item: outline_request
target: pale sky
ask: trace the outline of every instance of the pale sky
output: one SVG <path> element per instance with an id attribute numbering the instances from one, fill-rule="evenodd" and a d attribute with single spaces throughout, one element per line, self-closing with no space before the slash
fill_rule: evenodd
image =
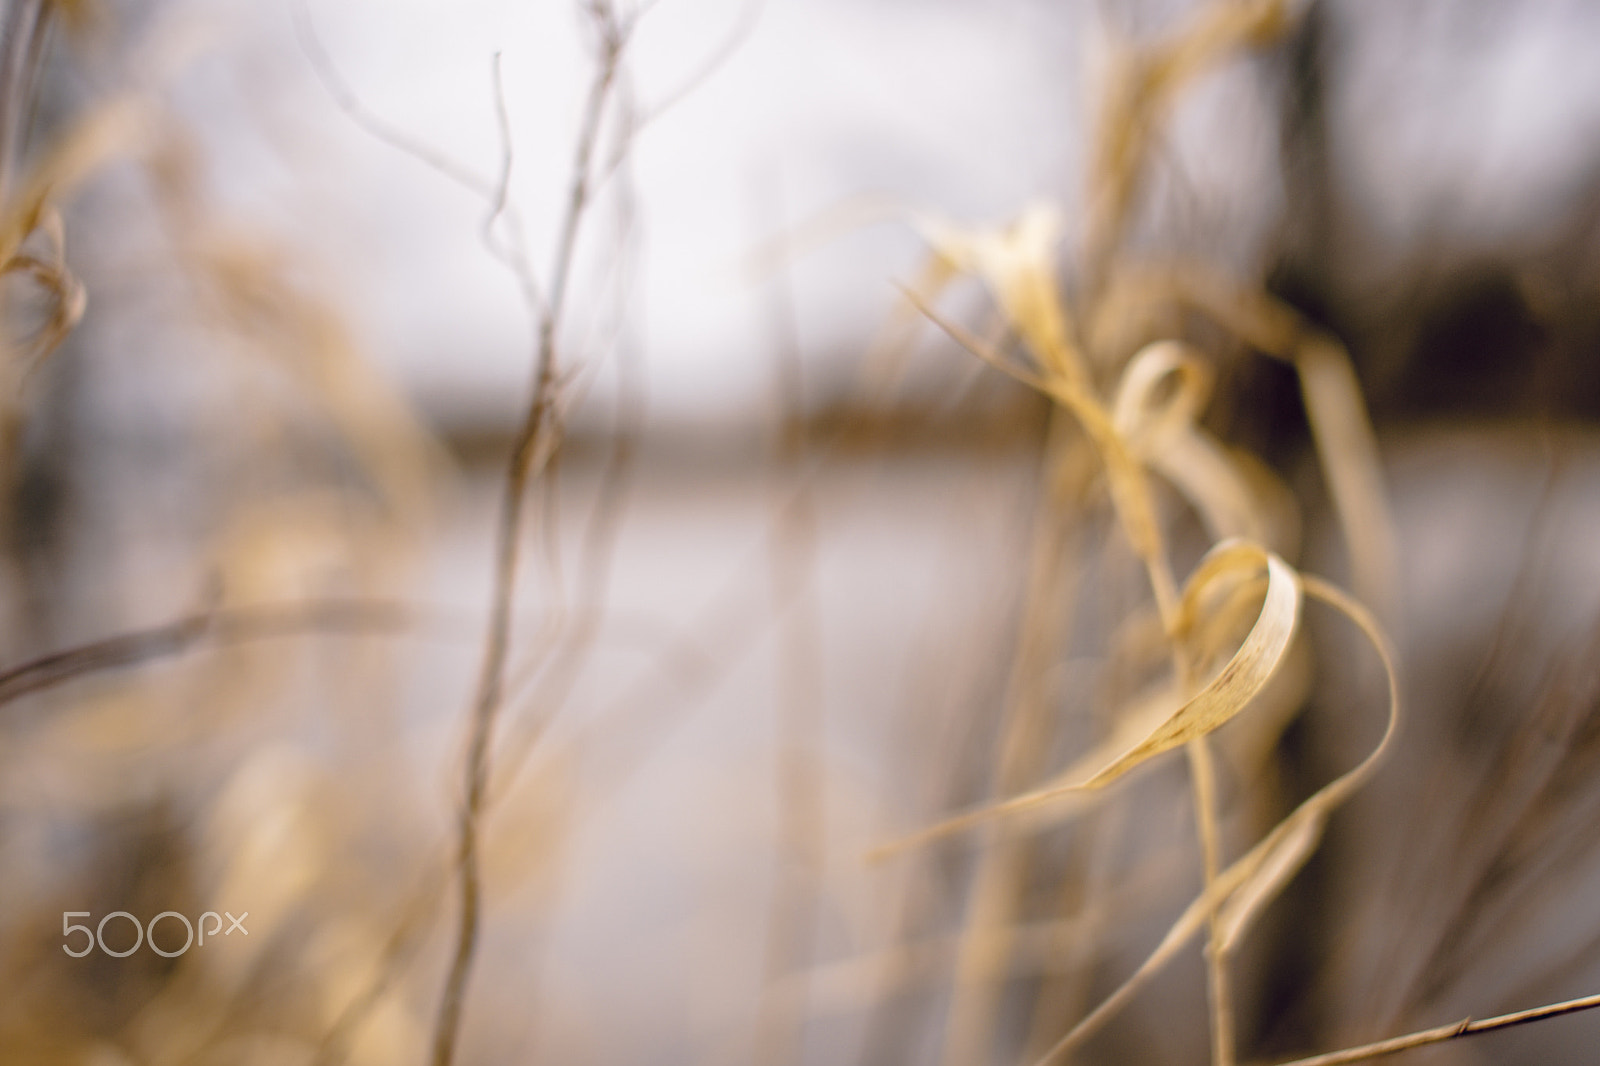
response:
<path id="1" fill-rule="evenodd" d="M 768 402 L 773 327 L 770 293 L 740 266 L 782 219 L 793 225 L 850 199 L 871 195 L 974 220 L 1004 221 L 1030 199 L 1063 196 L 1080 168 L 1081 137 L 1074 135 L 1082 81 L 1064 58 L 1071 50 L 1062 22 L 1035 3 L 953 4 L 862 3 L 857 0 L 767 0 L 724 65 L 640 134 L 633 151 L 642 260 L 633 307 L 651 377 L 652 407 L 662 417 L 724 415 Z M 289 6 L 235 3 L 217 72 L 189 102 L 218 145 L 213 164 L 233 195 L 307 240 L 324 260 L 337 264 L 376 358 L 426 401 L 447 408 L 513 407 L 528 366 L 528 325 L 513 283 L 477 242 L 483 204 L 433 172 L 363 133 L 338 110 L 296 47 Z M 487 176 L 501 161 L 490 74 L 499 51 L 515 149 L 513 186 L 538 271 L 546 272 L 587 70 L 573 3 L 514 4 L 491 0 L 310 0 L 316 30 L 342 75 L 372 112 Z M 792 264 L 803 348 L 835 358 L 869 334 L 916 263 L 920 245 L 903 225 L 882 224 L 844 233 Z M 631 55 L 634 90 L 643 111 L 670 94 L 731 36 L 745 9 L 736 0 L 660 0 L 641 24 Z M 238 105 L 266 116 L 263 135 L 228 120 L 226 109 Z M 573 322 L 581 324 L 595 285 L 575 287 Z M 215 82 L 232 80 L 241 100 L 217 96 Z"/>
<path id="2" fill-rule="evenodd" d="M 739 271 L 741 260 L 781 221 L 795 224 L 854 197 L 874 195 L 969 222 L 1002 222 L 1041 197 L 1062 203 L 1071 228 L 1086 142 L 1088 92 L 1104 42 L 1097 5 L 1013 0 L 967 3 L 902 0 L 765 0 L 728 62 L 634 142 L 641 257 L 632 319 L 650 371 L 652 407 L 662 417 L 721 417 L 768 408 L 774 328 L 770 292 Z M 213 167 L 233 198 L 290 232 L 333 269 L 375 358 L 435 411 L 509 419 L 528 373 L 528 324 L 511 279 L 477 244 L 482 202 L 355 128 L 317 82 L 296 43 L 290 5 L 216 0 L 190 6 L 218 26 L 221 47 L 180 80 L 180 97 L 211 139 Z M 1335 3 L 1331 21 L 1351 47 L 1330 102 L 1339 175 L 1394 263 L 1441 229 L 1465 247 L 1527 238 L 1531 213 L 1573 194 L 1600 132 L 1600 16 L 1555 0 L 1540 0 L 1499 21 L 1493 4 L 1420 3 L 1400 13 Z M 515 151 L 513 190 L 539 271 L 546 271 L 587 70 L 574 3 L 464 0 L 306 0 L 321 39 L 337 68 L 373 113 L 487 176 L 501 159 L 491 84 L 492 55 L 500 53 Z M 1197 204 L 1212 218 L 1208 252 L 1239 261 L 1265 245 L 1281 209 L 1271 85 L 1242 63 L 1198 85 L 1179 107 L 1165 161 L 1183 176 L 1185 210 Z M 791 265 L 801 345 L 809 356 L 848 360 L 893 300 L 892 280 L 910 277 L 920 246 L 904 225 L 884 224 L 843 234 Z M 748 9 L 738 0 L 658 0 L 642 23 L 630 56 L 635 97 L 646 112 L 719 49 Z M 593 275 L 574 287 L 574 324 L 594 305 Z"/>

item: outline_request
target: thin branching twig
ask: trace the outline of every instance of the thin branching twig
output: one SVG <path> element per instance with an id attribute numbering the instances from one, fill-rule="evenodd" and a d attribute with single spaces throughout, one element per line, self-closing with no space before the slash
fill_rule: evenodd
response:
<path id="1" fill-rule="evenodd" d="M 545 300 L 537 318 L 532 393 L 506 469 L 496 533 L 493 587 L 483 659 L 470 712 L 462 805 L 459 812 L 456 868 L 460 899 L 455 946 L 439 1003 L 433 1036 L 431 1060 L 435 1066 L 448 1066 L 454 1059 L 466 989 L 475 956 L 481 922 L 482 894 L 479 846 L 482 818 L 488 799 L 495 728 L 503 702 L 526 500 L 530 483 L 551 458 L 560 436 L 557 414 L 557 336 L 570 280 L 581 225 L 590 202 L 592 169 L 601 126 L 617 77 L 632 22 L 623 22 L 607 0 L 590 0 L 583 8 L 599 43 L 595 69 L 581 117 L 570 182 Z"/>

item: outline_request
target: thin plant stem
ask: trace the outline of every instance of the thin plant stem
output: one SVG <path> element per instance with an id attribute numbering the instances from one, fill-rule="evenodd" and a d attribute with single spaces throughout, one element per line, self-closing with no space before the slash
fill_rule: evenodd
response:
<path id="1" fill-rule="evenodd" d="M 1212 1059 L 1214 1066 L 1233 1066 L 1235 1059 L 1235 1044 L 1232 995 L 1227 953 L 1222 946 L 1222 933 L 1217 912 L 1213 911 L 1208 920 L 1208 942 L 1205 952 L 1208 982 L 1207 991 L 1211 1017 Z M 1208 891 L 1220 872 L 1222 864 L 1217 817 L 1215 767 L 1207 738 L 1201 737 L 1186 745 L 1190 768 L 1198 831 L 1202 854 L 1204 885 Z"/>
<path id="2" fill-rule="evenodd" d="M 1458 1022 L 1341 1050 L 1283 1062 L 1276 1066 L 1333 1066 L 1370 1060 L 1410 1049 L 1444 1042 L 1449 1040 L 1491 1032 L 1600 1007 L 1600 994 L 1598 994 L 1480 1020 L 1466 1018 Z"/>
<path id="3" fill-rule="evenodd" d="M 338 108 L 356 125 L 370 136 L 421 162 L 452 182 L 484 199 L 494 196 L 494 183 L 468 166 L 381 117 L 368 108 L 340 72 L 315 30 L 306 0 L 297 0 L 290 9 L 298 46 L 317 80 Z"/>
<path id="4" fill-rule="evenodd" d="M 479 849 L 482 819 L 488 797 L 495 729 L 503 702 L 526 501 L 531 480 L 550 460 L 558 441 L 556 340 L 582 221 L 589 203 L 595 148 L 629 30 L 606 0 L 592 0 L 584 9 L 598 33 L 599 54 L 582 115 L 569 188 L 551 270 L 548 294 L 537 320 L 532 393 L 506 469 L 496 530 L 492 594 L 483 658 L 471 706 L 456 857 L 459 909 L 455 946 L 440 998 L 433 1035 L 431 1061 L 436 1066 L 449 1066 L 454 1061 L 465 995 L 476 952 L 482 918 L 482 887 Z"/>
<path id="5" fill-rule="evenodd" d="M 612 194 L 620 225 L 610 273 L 615 282 L 614 329 L 610 335 L 586 340 L 579 349 L 592 354 L 588 372 L 609 353 L 613 353 L 617 372 L 615 421 L 609 456 L 602 470 L 595 499 L 585 525 L 575 591 L 576 614 L 568 624 L 564 593 L 551 608 L 549 654 L 542 655 L 536 646 L 533 661 L 512 672 L 507 682 L 506 700 L 514 712 L 518 706 L 530 708 L 504 742 L 498 761 L 500 775 L 492 799 L 507 794 L 560 710 L 564 708 L 598 640 L 606 618 L 614 549 L 626 515 L 634 479 L 637 452 L 649 403 L 641 340 L 625 334 L 623 306 L 640 295 L 634 291 L 637 279 L 636 192 L 624 153 L 621 178 Z M 632 127 L 631 100 L 620 90 L 615 105 L 617 137 L 626 140 Z M 503 136 L 510 138 L 497 76 Z M 563 409 L 569 409 L 576 387 L 563 390 Z"/>

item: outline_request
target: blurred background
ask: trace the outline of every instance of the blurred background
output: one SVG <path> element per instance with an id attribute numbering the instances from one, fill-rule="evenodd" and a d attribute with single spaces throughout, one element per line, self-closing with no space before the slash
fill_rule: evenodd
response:
<path id="1" fill-rule="evenodd" d="M 1378 434 L 1401 560 L 1388 622 L 1402 655 L 1409 716 L 1399 747 L 1235 959 L 1241 1059 L 1276 1060 L 1600 990 L 1595 784 L 1600 411 L 1600 8 L 1571 0 L 1421 2 L 656 0 L 645 5 L 213 0 L 0 1 L 0 290 L 8 358 L 0 417 L 0 1060 L 27 1064 L 428 1062 L 458 906 L 450 859 L 493 580 L 497 510 L 551 304 L 561 445 L 532 480 L 482 841 L 485 916 L 461 1025 L 461 1063 L 1033 1062 L 1144 958 L 1202 883 L 1184 766 L 1171 755 L 1079 821 L 991 825 L 879 862 L 870 849 L 1068 767 L 1137 687 L 1135 616 L 1149 594 L 1096 477 L 1052 465 L 1050 406 L 920 319 L 901 287 L 923 288 L 935 223 L 1000 228 L 1039 202 L 1058 208 L 1060 298 L 1086 321 L 1104 260 L 1183 268 L 1279 299 L 1347 345 Z M 1310 616 L 1300 714 L 1222 744 L 1223 830 L 1235 854 L 1374 743 L 1382 681 L 1348 632 Z M 1206 426 L 1279 477 L 1295 501 L 1299 565 L 1345 583 L 1349 569 L 1292 370 L 1181 307 L 1156 317 L 1209 356 L 1219 377 Z M 1200 1062 L 1208 1050 L 1204 964 L 1193 947 L 1077 1055 L 1084 1062 Z M 1109 109 L 1127 73 L 1230 7 L 1257 19 L 1163 104 Z M 1600 1032 L 1582 1015 L 1413 1054 L 1419 1062 L 1578 1062 Z M 166 958 L 114 919 L 84 958 L 63 954 L 56 922 L 228 911 L 250 927 Z M 1110 114 L 1148 133 L 1127 222 L 1110 251 L 1095 245 Z M 1023 770 L 1005 756 L 1008 705 L 1033 702 L 1058 719 Z M 982 287 L 966 281 L 938 301 L 943 314 L 986 337 L 1004 334 Z M 602 104 L 569 272 L 559 254 L 595 86 Z M 1180 577 L 1207 543 L 1194 514 L 1163 496 Z M 630 27 L 615 79 L 597 83 L 608 17 Z M 983 893 L 1004 897 L 1001 939 L 971 937 Z M 1058 486 L 1077 477 L 1072 518 L 1042 537 Z M 1010 881 L 983 889 L 993 854 L 1019 855 Z"/>

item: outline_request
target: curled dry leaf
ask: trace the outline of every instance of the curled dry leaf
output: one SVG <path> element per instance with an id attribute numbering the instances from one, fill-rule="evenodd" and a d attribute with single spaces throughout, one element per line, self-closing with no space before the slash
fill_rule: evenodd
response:
<path id="1" fill-rule="evenodd" d="M 1203 687 L 1187 700 L 1179 700 L 1177 688 L 1163 688 L 1124 711 L 1112 736 L 1043 787 L 958 816 L 876 849 L 873 856 L 880 858 L 947 836 L 990 818 L 1015 814 L 1073 795 L 1104 788 L 1149 759 L 1213 731 L 1245 709 L 1268 684 L 1283 663 L 1297 627 L 1301 600 L 1301 578 L 1287 563 L 1259 546 L 1241 540 L 1220 544 L 1204 558 L 1187 584 L 1178 610 L 1183 633 L 1191 640 L 1214 624 L 1232 625 L 1233 610 L 1214 611 L 1207 606 L 1221 586 L 1258 582 L 1265 576 L 1266 591 L 1255 622 L 1237 651 Z M 1077 813 L 1081 804 L 1057 813 Z"/>
<path id="2" fill-rule="evenodd" d="M 1213 678 L 1146 737 L 1082 784 L 1083 788 L 1102 788 L 1149 758 L 1210 733 L 1240 713 L 1269 682 L 1283 660 L 1298 624 L 1301 596 L 1298 574 L 1278 556 L 1250 542 L 1235 540 L 1222 543 L 1208 553 L 1186 585 L 1180 607 L 1180 625 L 1185 630 L 1201 626 L 1199 601 L 1209 592 L 1213 582 L 1257 576 L 1264 568 L 1268 584 L 1258 619 L 1235 654 Z"/>
<path id="3" fill-rule="evenodd" d="M 1035 207 L 1003 231 L 969 231 L 926 219 L 917 226 L 936 254 L 923 286 L 905 293 L 911 303 L 978 357 L 1048 396 L 1077 420 L 1103 466 L 1118 524 L 1148 572 L 1173 665 L 1174 683 L 1121 714 L 1110 738 L 1041 788 L 959 815 L 876 852 L 881 855 L 938 838 L 995 817 L 1051 806 L 1049 821 L 1071 817 L 1131 770 L 1178 746 L 1191 745 L 1206 862 L 1206 886 L 1138 971 L 1044 1056 L 1049 1062 L 1094 1032 L 1203 928 L 1210 925 L 1214 1027 L 1224 1033 L 1232 1022 L 1221 961 L 1316 849 L 1331 811 L 1368 777 L 1390 742 L 1399 714 L 1393 657 L 1373 615 L 1334 587 L 1297 573 L 1283 557 L 1298 541 L 1298 518 L 1287 490 L 1260 462 L 1223 444 L 1198 424 L 1212 389 L 1212 369 L 1192 348 L 1170 339 L 1148 345 L 1128 359 L 1110 408 L 1099 398 L 1059 298 L 1054 255 L 1060 232 L 1059 214 Z M 1365 761 L 1312 796 L 1233 864 L 1220 868 L 1203 742 L 1252 704 L 1285 669 L 1306 594 L 1327 602 L 1354 620 L 1377 647 L 1389 677 L 1390 712 L 1384 738 Z M 1347 538 L 1358 590 L 1378 603 L 1387 592 L 1393 554 L 1375 441 L 1347 355 L 1335 339 L 1303 323 L 1295 311 L 1263 294 L 1230 291 L 1204 275 L 1192 287 L 1170 282 L 1125 290 L 1130 293 L 1162 293 L 1166 307 L 1195 306 L 1264 352 L 1293 363 L 1300 378 L 1312 433 Z M 1146 89 L 1183 82 L 1222 51 L 1279 23 L 1283 5 L 1269 2 L 1209 12 L 1219 17 L 1148 69 Z M 1009 327 L 1031 354 L 1031 367 L 940 317 L 928 304 L 958 272 L 983 280 Z M 1177 593 L 1147 478 L 1150 470 L 1168 480 L 1194 507 L 1217 543 Z M 1108 302 L 1088 310 L 1091 337 L 1132 337 L 1140 331 L 1110 322 Z M 1195 685 L 1232 647 L 1252 608 L 1255 619 L 1227 660 L 1203 684 Z M 1121 215 L 1114 188 L 1101 227 Z M 1217 1062 L 1232 1061 L 1226 1035 L 1216 1049 Z"/>
<path id="4" fill-rule="evenodd" d="M 1036 1065 L 1047 1066 L 1089 1038 L 1127 1002 L 1216 915 L 1218 932 L 1214 950 L 1231 952 L 1265 906 L 1273 900 L 1316 849 L 1331 813 L 1367 781 L 1391 746 L 1401 717 L 1398 675 L 1393 651 L 1375 616 L 1340 589 L 1312 576 L 1298 577 L 1305 595 L 1328 604 L 1355 623 L 1376 649 L 1386 675 L 1388 706 L 1385 729 L 1378 743 L 1360 763 L 1313 794 L 1244 855 L 1221 872 L 1178 918 L 1156 949 L 1122 985 L 1071 1030 Z"/>
<path id="5" fill-rule="evenodd" d="M 1397 552 L 1375 435 L 1348 352 L 1336 337 L 1307 323 L 1291 306 L 1268 294 L 1232 285 L 1195 266 L 1137 273 L 1126 284 L 1126 303 L 1137 303 L 1148 294 L 1165 293 L 1166 299 L 1198 310 L 1259 351 L 1293 365 L 1298 378 L 1312 438 L 1347 545 L 1355 592 L 1385 617 L 1392 616 Z M 1097 320 L 1095 331 L 1110 332 L 1111 327 Z"/>
<path id="6" fill-rule="evenodd" d="M 1253 470 L 1242 454 L 1236 454 L 1197 424 L 1211 393 L 1214 375 L 1209 365 L 1189 346 L 1174 340 L 1149 344 L 1132 358 L 1123 374 L 1113 406 L 1113 423 L 1139 458 L 1174 485 L 1191 502 L 1216 540 L 1239 537 L 1265 544 L 1279 552 L 1293 549 L 1278 501 L 1283 495 L 1269 471 L 1257 464 Z"/>

